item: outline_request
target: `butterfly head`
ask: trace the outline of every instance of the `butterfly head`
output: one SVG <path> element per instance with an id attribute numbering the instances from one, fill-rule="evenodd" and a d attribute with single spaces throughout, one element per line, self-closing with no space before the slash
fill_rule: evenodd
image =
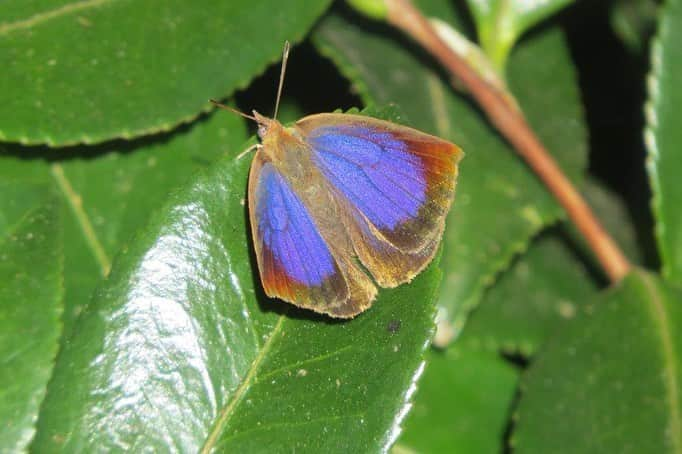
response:
<path id="1" fill-rule="evenodd" d="M 281 127 L 281 124 L 277 120 L 265 116 L 260 114 L 254 110 L 253 115 L 258 125 L 257 133 L 262 142 L 264 141 L 268 135 L 272 133 L 277 127 Z"/>
<path id="2" fill-rule="evenodd" d="M 260 139 L 263 151 L 272 159 L 276 160 L 283 159 L 283 155 L 286 148 L 285 144 L 289 143 L 293 140 L 296 140 L 292 134 L 292 132 L 289 128 L 285 128 L 278 120 L 264 116 L 253 110 L 253 116 L 258 125 L 257 133 Z"/>

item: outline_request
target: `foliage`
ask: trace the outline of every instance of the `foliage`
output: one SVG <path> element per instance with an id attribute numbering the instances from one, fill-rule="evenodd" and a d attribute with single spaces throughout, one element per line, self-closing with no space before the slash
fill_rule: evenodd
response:
<path id="1" fill-rule="evenodd" d="M 0 451 L 317 452 L 682 452 L 682 317 L 682 193 L 677 183 L 682 137 L 676 120 L 682 116 L 682 1 L 667 0 L 656 17 L 654 0 L 601 2 L 485 0 L 415 0 L 425 15 L 448 23 L 483 51 L 505 82 L 528 121 L 632 261 L 639 266 L 622 282 L 610 288 L 587 246 L 563 217 L 561 208 L 472 101 L 419 45 L 387 25 L 384 0 L 331 0 L 259 1 L 188 2 L 65 0 L 57 2 L 2 2 L 0 17 L 0 231 Z M 251 246 L 245 197 L 251 155 L 236 156 L 255 142 L 254 127 L 241 117 L 212 109 L 208 98 L 219 98 L 246 111 L 271 112 L 279 73 L 278 58 L 285 38 L 294 43 L 279 115 L 285 123 L 314 112 L 359 108 L 365 114 L 412 126 L 458 143 L 466 153 L 438 259 L 408 285 L 382 290 L 371 310 L 350 321 L 334 321 L 267 298 L 261 288 Z M 647 44 L 654 26 L 648 93 L 644 94 Z M 624 130 L 646 139 L 623 143 Z M 592 25 L 575 31 L 586 17 Z"/>

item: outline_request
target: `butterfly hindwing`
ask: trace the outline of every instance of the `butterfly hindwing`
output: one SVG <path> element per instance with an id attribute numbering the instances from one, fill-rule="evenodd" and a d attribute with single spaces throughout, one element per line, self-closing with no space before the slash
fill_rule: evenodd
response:
<path id="1" fill-rule="evenodd" d="M 249 209 L 256 254 L 264 290 L 268 296 L 275 296 L 301 306 L 338 317 L 348 317 L 356 314 L 368 306 L 374 296 L 373 288 L 364 275 L 349 262 L 333 247 L 329 246 L 305 203 L 296 193 L 285 176 L 259 150 L 254 158 L 249 179 Z"/>
<path id="2" fill-rule="evenodd" d="M 355 252 L 363 264 L 370 272 L 381 287 L 394 287 L 410 280 L 424 269 L 434 256 L 440 241 L 441 229 L 436 232 L 431 240 L 423 245 L 422 249 L 415 251 L 405 251 L 401 250 L 381 237 L 361 214 L 356 213 L 347 225 L 348 231 L 351 237 Z M 355 209 L 349 207 L 349 213 L 354 213 Z"/>
<path id="3" fill-rule="evenodd" d="M 458 161 L 462 156 L 461 150 L 449 142 L 404 126 L 362 116 L 343 114 L 320 114 L 306 117 L 295 124 L 311 148 L 312 159 L 346 210 L 345 218 L 355 252 L 380 285 L 392 287 L 410 280 L 427 265 L 434 255 L 444 227 L 445 217 L 453 200 Z"/>

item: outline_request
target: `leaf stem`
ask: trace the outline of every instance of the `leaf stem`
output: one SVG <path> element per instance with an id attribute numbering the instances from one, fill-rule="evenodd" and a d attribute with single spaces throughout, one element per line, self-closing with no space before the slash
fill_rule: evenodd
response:
<path id="1" fill-rule="evenodd" d="M 514 147 L 521 156 L 539 177 L 562 206 L 584 237 L 604 269 L 612 283 L 618 282 L 631 270 L 631 265 L 610 235 L 603 228 L 585 201 L 548 152 L 520 112 L 503 92 L 486 81 L 462 58 L 457 54 L 440 38 L 426 18 L 421 13 L 409 0 L 385 0 L 388 10 L 387 22 L 406 33 L 437 59 L 448 71 L 455 78 L 467 88 L 493 124 Z"/>

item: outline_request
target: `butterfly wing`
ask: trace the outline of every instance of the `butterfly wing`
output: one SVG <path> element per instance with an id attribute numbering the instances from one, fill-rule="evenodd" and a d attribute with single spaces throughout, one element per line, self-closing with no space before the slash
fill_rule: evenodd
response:
<path id="1" fill-rule="evenodd" d="M 457 171 L 457 165 L 463 154 L 455 144 L 410 128 L 362 116 L 343 114 L 318 114 L 301 119 L 296 126 L 311 148 L 314 162 L 329 183 L 332 190 L 345 208 L 347 225 L 356 254 L 382 287 L 393 287 L 410 280 L 428 264 L 434 255 L 444 228 L 445 218 L 453 200 Z"/>
<path id="2" fill-rule="evenodd" d="M 366 277 L 350 263 L 345 260 L 323 237 L 308 209 L 287 180 L 260 150 L 253 159 L 249 179 L 249 207 L 251 227 L 262 285 L 268 296 L 277 297 L 300 306 L 337 317 L 351 317 L 368 307 L 376 293 L 376 289 Z"/>

